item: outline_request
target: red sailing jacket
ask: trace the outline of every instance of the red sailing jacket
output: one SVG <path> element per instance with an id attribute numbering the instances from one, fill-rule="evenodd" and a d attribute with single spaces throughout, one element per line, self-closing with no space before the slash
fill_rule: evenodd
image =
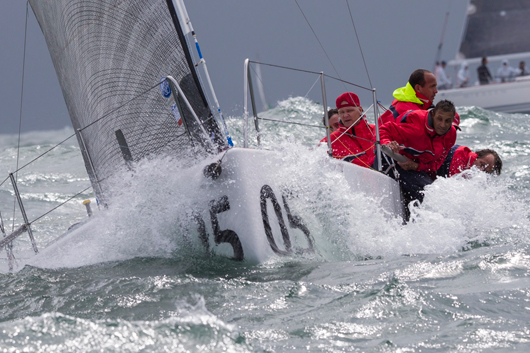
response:
<path id="1" fill-rule="evenodd" d="M 454 145 L 451 149 L 449 153 L 441 167 L 437 172 L 438 176 L 450 177 L 463 171 L 471 168 L 478 157 L 478 155 L 465 146 Z"/>
<path id="2" fill-rule="evenodd" d="M 405 87 L 394 91 L 394 95 L 400 97 L 403 99 L 415 100 L 418 102 L 406 101 L 401 101 L 395 98 L 387 111 L 380 116 L 379 121 L 380 125 L 384 124 L 390 121 L 395 122 L 398 117 L 404 113 L 410 110 L 426 110 L 432 107 L 433 103 L 427 98 L 423 95 L 419 93 L 412 90 L 416 95 L 413 97 L 406 98 L 405 93 L 411 95 L 410 89 L 405 89 L 409 87 Z M 424 104 L 419 104 L 418 101 L 420 101 Z M 401 95 L 397 94 L 400 90 Z"/>
<path id="3" fill-rule="evenodd" d="M 353 127 L 345 133 L 344 132 L 348 129 L 340 123 L 339 129 L 330 134 L 332 144 L 332 151 L 333 157 L 339 159 L 359 165 L 367 168 L 371 167 L 375 159 L 375 126 L 367 123 L 365 119 L 362 119 L 359 124 Z M 327 137 L 321 140 L 321 143 L 327 143 Z"/>
<path id="4" fill-rule="evenodd" d="M 430 111 L 420 110 L 414 110 L 403 114 L 400 118 L 399 123 L 393 122 L 389 122 L 383 125 L 380 130 L 381 144 L 386 144 L 395 141 L 405 148 L 399 152 L 419 164 L 417 171 L 424 171 L 428 173 L 436 172 L 440 167 L 454 145 L 456 140 L 456 130 L 453 125 L 448 132 L 443 135 L 437 135 L 433 127 L 433 123 Z"/>

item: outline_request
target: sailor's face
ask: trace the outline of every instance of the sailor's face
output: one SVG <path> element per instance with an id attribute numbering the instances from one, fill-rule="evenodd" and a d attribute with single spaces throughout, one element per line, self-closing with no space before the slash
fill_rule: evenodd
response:
<path id="1" fill-rule="evenodd" d="M 338 130 L 339 126 L 339 115 L 337 114 L 333 114 L 329 119 L 329 124 L 331 132 Z"/>
<path id="2" fill-rule="evenodd" d="M 433 73 L 424 73 L 425 83 L 422 87 L 419 84 L 415 86 L 416 91 L 420 93 L 424 96 L 428 98 L 432 103 L 438 91 L 437 88 L 437 82 L 436 78 Z"/>
<path id="3" fill-rule="evenodd" d="M 485 172 L 491 174 L 494 172 L 494 167 L 495 159 L 493 155 L 492 154 L 488 154 L 484 156 L 476 159 L 473 165 L 479 168 L 480 170 Z"/>
<path id="4" fill-rule="evenodd" d="M 339 109 L 339 113 L 340 119 L 344 125 L 344 126 L 349 127 L 353 124 L 353 126 L 356 126 L 360 121 L 359 117 L 361 116 L 362 112 L 362 107 L 354 107 L 348 106 L 350 107 L 344 107 Z"/>
<path id="5" fill-rule="evenodd" d="M 441 135 L 442 135 L 448 132 L 452 125 L 454 118 L 454 114 L 451 112 L 437 111 L 433 117 L 433 123 L 436 134 Z"/>

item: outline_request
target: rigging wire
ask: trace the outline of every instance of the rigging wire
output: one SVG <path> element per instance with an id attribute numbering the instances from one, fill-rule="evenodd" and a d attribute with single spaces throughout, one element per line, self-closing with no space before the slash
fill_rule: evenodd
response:
<path id="1" fill-rule="evenodd" d="M 249 63 L 261 64 L 259 65 L 274 67 L 289 70 L 307 73 L 319 75 L 323 74 L 320 72 L 313 71 L 307 70 L 294 68 L 280 65 L 271 64 L 260 62 L 249 60 Z M 357 84 L 326 74 L 324 74 L 325 77 L 344 83 L 351 85 L 364 90 L 371 91 L 372 91 L 372 89 Z"/>
<path id="2" fill-rule="evenodd" d="M 78 130 L 82 131 L 100 121 L 108 117 L 115 112 L 139 97 L 140 97 L 149 91 L 159 86 L 159 82 L 124 103 L 121 105 L 110 111 L 101 117 L 89 124 Z M 34 162 L 61 145 L 68 140 L 77 135 L 74 133 L 46 151 L 33 159 L 19 168 L 13 173 L 16 173 Z M 0 185 L 1 186 L 5 181 L 5 179 Z M 212 117 L 208 118 L 212 120 Z"/>
<path id="3" fill-rule="evenodd" d="M 325 54 L 327 58 L 334 70 L 337 76 L 340 78 L 340 74 L 339 74 L 330 57 L 321 42 L 306 16 L 300 6 L 297 0 L 295 0 L 295 2 L 314 35 Z M 348 91 L 344 83 L 344 81 L 340 80 L 343 84 L 345 91 Z M 326 109 L 327 111 L 327 106 Z"/>
<path id="4" fill-rule="evenodd" d="M 348 0 L 346 0 L 346 2 L 349 12 L 350 17 L 352 24 L 357 40 L 360 51 L 365 68 L 371 88 L 373 89 L 373 85 L 372 84 L 367 66 L 363 52 L 358 35 L 354 22 L 350 6 Z"/>
<path id="5" fill-rule="evenodd" d="M 288 124 L 303 125 L 301 126 L 313 127 L 321 129 L 325 129 L 326 128 L 325 126 L 308 124 L 304 123 L 297 122 L 291 121 L 285 121 L 277 119 L 273 119 L 269 118 L 258 117 L 258 119 L 262 120 L 271 121 Z"/>
<path id="6" fill-rule="evenodd" d="M 320 77 L 317 77 L 317 78 L 309 90 L 304 97 L 304 98 L 308 98 L 307 97 L 312 90 L 316 84 L 318 81 L 319 83 Z"/>
<path id="7" fill-rule="evenodd" d="M 89 189 L 92 188 L 92 185 L 91 185 L 86 188 L 72 196 L 68 199 L 50 210 L 42 215 L 33 220 L 34 221 L 29 222 L 29 224 L 32 224 L 38 220 L 44 217 L 58 208 L 62 206 L 73 199 Z"/>
<path id="8" fill-rule="evenodd" d="M 20 99 L 19 122 L 18 136 L 17 149 L 16 167 L 15 176 L 15 183 L 17 180 L 20 152 L 21 128 L 22 121 L 23 101 L 24 88 L 25 68 L 26 58 L 27 36 L 27 31 L 29 12 L 29 1 L 27 1 L 26 4 L 25 29 L 24 36 L 23 61 L 22 68 L 22 72 L 21 95 Z M 13 201 L 13 216 L 12 231 L 14 231 L 15 222 L 16 202 L 16 198 Z"/>
<path id="9" fill-rule="evenodd" d="M 261 75 L 259 75 L 255 68 L 250 65 L 249 66 L 249 67 L 254 73 L 258 80 L 261 84 L 267 91 L 267 95 L 268 93 L 270 96 L 270 91 L 269 91 L 267 86 L 264 83 L 262 79 Z M 259 65 L 261 64 L 258 62 L 252 62 Z M 253 61 L 248 61 L 251 62 Z"/>
<path id="10" fill-rule="evenodd" d="M 295 2 L 318 42 L 320 46 L 324 52 L 327 58 L 334 70 L 340 81 L 344 83 L 347 82 L 340 79 L 340 75 L 337 70 L 328 54 L 310 23 L 308 19 L 298 3 L 299 1 L 295 0 Z M 357 41 L 361 54 L 365 69 L 367 74 L 371 89 L 369 90 L 373 90 L 373 87 L 369 73 L 364 55 L 354 22 L 350 6 L 348 0 L 346 2 L 348 9 L 353 28 L 356 36 Z"/>
<path id="11" fill-rule="evenodd" d="M 295 0 L 295 2 L 297 5 L 302 14 L 310 28 L 318 42 L 325 54 L 327 58 L 334 70 L 337 75 L 337 76 L 341 77 L 340 76 L 332 61 L 327 52 L 323 46 L 315 31 L 314 30 L 305 14 L 301 8 L 297 0 Z"/>

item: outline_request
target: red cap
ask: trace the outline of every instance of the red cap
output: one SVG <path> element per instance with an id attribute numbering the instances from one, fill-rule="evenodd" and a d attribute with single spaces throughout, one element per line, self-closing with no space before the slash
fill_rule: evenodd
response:
<path id="1" fill-rule="evenodd" d="M 356 107 L 361 107 L 359 97 L 355 94 L 350 92 L 346 92 L 339 96 L 336 100 L 336 108 L 339 109 L 343 107 L 349 107 L 347 106 Z"/>

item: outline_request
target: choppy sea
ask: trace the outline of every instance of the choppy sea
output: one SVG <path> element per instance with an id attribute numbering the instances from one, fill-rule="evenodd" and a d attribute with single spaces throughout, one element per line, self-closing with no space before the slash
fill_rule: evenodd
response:
<path id="1" fill-rule="evenodd" d="M 424 203 L 414 211 L 413 222 L 403 225 L 370 212 L 356 202 L 344 207 L 341 202 L 330 203 L 335 197 L 312 200 L 315 211 L 340 225 L 315 234 L 315 254 L 278 258 L 259 265 L 233 261 L 182 246 L 188 230 L 173 222 L 182 208 L 179 192 L 193 198 L 193 181 L 184 179 L 177 166 L 165 159 L 145 162 L 125 192 L 109 211 L 98 210 L 90 189 L 34 223 L 33 230 L 37 244 L 41 249 L 72 225 L 88 218 L 82 201 L 91 198 L 95 221 L 92 230 L 77 240 L 80 245 L 34 256 L 26 235 L 14 242 L 15 268 L 9 272 L 6 251 L 0 253 L 0 352 L 277 352 L 300 351 L 331 352 L 502 352 L 530 351 L 530 115 L 497 113 L 474 107 L 459 107 L 462 122 L 457 143 L 475 149 L 492 148 L 502 156 L 503 170 L 498 178 L 475 172 L 471 176 L 438 180 L 427 189 Z M 16 177 L 30 221 L 35 219 L 90 185 L 77 143 L 73 138 L 20 171 Z M 264 147 L 283 150 L 286 162 L 305 170 L 304 183 L 326 184 L 339 201 L 360 196 L 348 194 L 348 186 L 336 182 L 333 172 L 306 167 L 309 160 L 322 158 L 322 150 L 315 147 L 324 134 L 322 129 L 262 121 Z M 18 135 L 0 136 L 0 180 L 18 167 L 24 165 L 74 132 L 67 128 L 57 131 L 45 131 L 22 134 L 20 151 L 16 150 Z M 320 125 L 322 106 L 303 98 L 289 98 L 262 116 Z M 7 233 L 22 223 L 9 180 L 0 187 L 0 209 Z M 242 144 L 242 119 L 230 116 L 227 122 L 235 140 Z"/>

